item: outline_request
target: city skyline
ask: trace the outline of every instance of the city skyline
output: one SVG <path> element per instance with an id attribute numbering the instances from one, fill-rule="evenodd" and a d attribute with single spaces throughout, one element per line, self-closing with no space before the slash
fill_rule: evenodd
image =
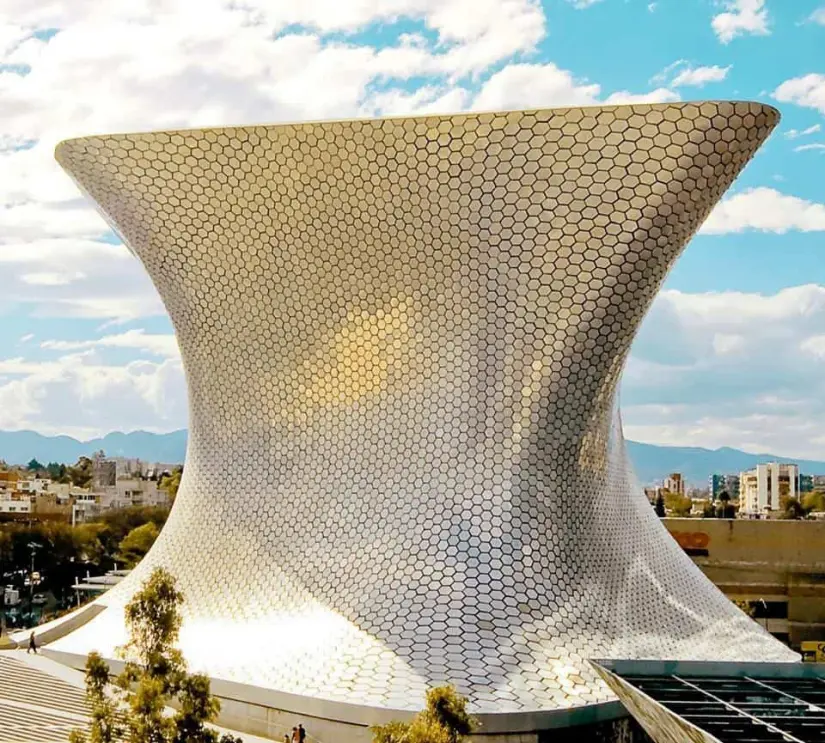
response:
<path id="1" fill-rule="evenodd" d="M 825 270 L 822 253 L 825 224 L 825 187 L 818 180 L 825 151 L 825 70 L 816 49 L 825 42 L 825 5 L 821 2 L 702 1 L 694 4 L 613 0 L 535 3 L 527 0 L 473 4 L 471 25 L 466 3 L 398 2 L 390 14 L 379 6 L 312 3 L 281 17 L 252 0 L 241 5 L 164 3 L 167 12 L 74 5 L 69 9 L 29 9 L 16 2 L 5 3 L 21 26 L 0 28 L 0 99 L 8 112 L 0 129 L 0 162 L 6 175 L 0 188 L 0 264 L 7 279 L 0 305 L 0 429 L 31 429 L 86 438 L 113 430 L 173 430 L 187 426 L 183 375 L 171 326 L 144 272 L 52 160 L 53 145 L 66 137 L 104 132 L 361 116 L 708 98 L 754 98 L 776 105 L 784 115 L 780 127 L 688 247 L 653 306 L 632 349 L 623 384 L 623 416 L 627 438 L 666 445 L 723 446 L 820 460 L 825 452 L 825 438 L 816 425 L 825 406 Z"/>

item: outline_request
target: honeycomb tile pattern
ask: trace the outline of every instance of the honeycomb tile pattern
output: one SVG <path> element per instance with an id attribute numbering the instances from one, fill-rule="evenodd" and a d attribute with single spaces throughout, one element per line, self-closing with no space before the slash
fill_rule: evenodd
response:
<path id="1" fill-rule="evenodd" d="M 111 608 L 55 645 L 63 651 L 112 650 L 122 631 L 119 609 L 155 564 L 175 572 L 188 599 L 181 646 L 194 666 L 216 677 L 315 698 L 392 709 L 416 709 L 428 684 L 454 681 L 478 713 L 509 713 L 584 707 L 616 698 L 585 661 L 588 657 L 795 660 L 795 656 L 732 606 L 699 572 L 658 522 L 627 465 L 616 399 L 617 385 L 633 335 L 667 272 L 700 223 L 779 120 L 774 109 L 755 103 L 706 102 L 316 123 L 92 137 L 63 142 L 56 157 L 113 224 L 154 280 L 174 323 L 189 382 L 190 436 L 185 475 L 171 518 L 153 550 L 129 578 L 100 600 Z"/>

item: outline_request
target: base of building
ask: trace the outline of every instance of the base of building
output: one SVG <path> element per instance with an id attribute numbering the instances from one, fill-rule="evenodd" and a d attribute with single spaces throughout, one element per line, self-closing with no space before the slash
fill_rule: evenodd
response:
<path id="1" fill-rule="evenodd" d="M 218 679 L 211 679 L 212 694 L 220 701 L 221 709 L 216 724 L 236 731 L 280 741 L 300 722 L 317 741 L 336 741 L 340 743 L 372 743 L 371 726 L 411 719 L 415 712 L 368 707 L 316 699 Z M 649 743 L 649 739 L 635 722 L 630 719 L 620 702 L 616 701 L 565 710 L 476 715 L 481 725 L 473 737 L 481 743 L 602 743 Z M 68 666 L 82 671 L 86 656 L 42 648 L 43 655 Z M 121 670 L 122 662 L 109 660 L 112 670 L 117 673 Z"/>

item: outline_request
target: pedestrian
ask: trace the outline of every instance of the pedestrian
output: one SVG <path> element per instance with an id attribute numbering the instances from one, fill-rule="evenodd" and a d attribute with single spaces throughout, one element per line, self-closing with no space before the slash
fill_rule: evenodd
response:
<path id="1" fill-rule="evenodd" d="M 292 732 L 292 743 L 299 743 L 299 732 L 297 727 L 293 727 Z"/>
<path id="2" fill-rule="evenodd" d="M 284 737 L 284 743 L 291 743 L 291 740 L 289 734 L 285 734 Z"/>
<path id="3" fill-rule="evenodd" d="M 298 730 L 299 738 L 298 743 L 305 743 L 306 736 L 306 732 L 301 723 L 299 723 Z"/>
<path id="4" fill-rule="evenodd" d="M 27 654 L 33 652 L 37 655 L 37 647 L 35 637 L 35 633 L 32 631 L 30 634 L 27 652 Z"/>

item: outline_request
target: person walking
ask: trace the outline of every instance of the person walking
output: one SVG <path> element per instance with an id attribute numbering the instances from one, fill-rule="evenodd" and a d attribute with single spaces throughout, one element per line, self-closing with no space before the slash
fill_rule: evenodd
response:
<path id="1" fill-rule="evenodd" d="M 37 655 L 37 647 L 35 637 L 35 633 L 32 631 L 30 634 L 28 646 L 27 650 L 27 654 L 33 652 Z"/>
<path id="2" fill-rule="evenodd" d="M 299 723 L 298 730 L 298 743 L 305 743 L 306 736 L 306 732 L 301 723 Z"/>
<path id="3" fill-rule="evenodd" d="M 291 743 L 290 735 L 288 733 L 284 735 L 284 743 Z"/>
<path id="4" fill-rule="evenodd" d="M 297 727 L 293 727 L 292 732 L 292 736 L 291 743 L 299 743 L 299 732 Z"/>

